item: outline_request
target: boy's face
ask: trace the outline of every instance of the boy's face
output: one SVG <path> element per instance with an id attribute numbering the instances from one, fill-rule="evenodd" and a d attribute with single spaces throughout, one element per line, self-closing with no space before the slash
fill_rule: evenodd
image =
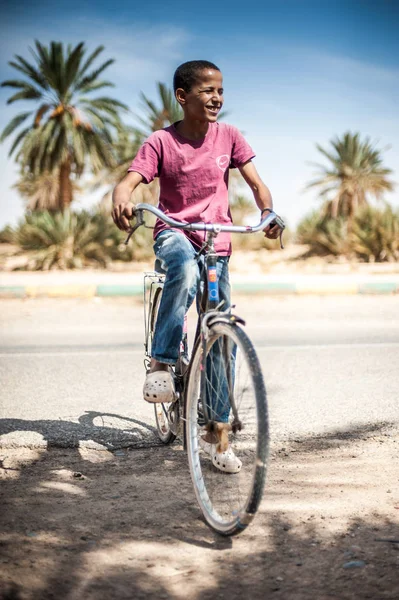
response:
<path id="1" fill-rule="evenodd" d="M 186 92 L 180 88 L 176 92 L 176 96 L 183 109 L 185 117 L 202 122 L 215 122 L 223 105 L 223 81 L 221 72 L 213 69 L 204 69 L 198 73 L 197 80 L 189 92 Z"/>

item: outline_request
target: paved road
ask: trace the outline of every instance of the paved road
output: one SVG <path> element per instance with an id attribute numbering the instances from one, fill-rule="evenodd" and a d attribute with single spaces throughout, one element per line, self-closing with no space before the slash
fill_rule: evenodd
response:
<path id="1" fill-rule="evenodd" d="M 101 445 L 110 448 L 154 443 L 152 407 L 141 401 L 142 373 L 142 307 L 139 299 L 95 299 L 73 299 L 1 300 L 0 305 L 0 375 L 2 383 L 0 413 L 0 445 Z M 269 396 L 272 430 L 274 440 L 349 430 L 382 422 L 399 422 L 399 298 L 395 296 L 277 297 L 236 297 L 237 312 L 247 319 L 247 331 L 257 347 L 264 371 Z"/>

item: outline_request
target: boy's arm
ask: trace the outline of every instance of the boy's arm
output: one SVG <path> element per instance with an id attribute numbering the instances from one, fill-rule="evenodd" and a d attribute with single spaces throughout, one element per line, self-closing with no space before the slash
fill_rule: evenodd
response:
<path id="1" fill-rule="evenodd" d="M 269 190 L 260 177 L 254 165 L 251 160 L 239 166 L 240 172 L 244 179 L 251 189 L 256 203 L 261 212 L 266 208 L 273 209 L 273 202 L 271 194 Z M 265 232 L 266 237 L 273 239 L 276 239 L 280 234 L 280 228 L 276 223 L 275 225 L 266 227 Z"/>
<path id="2" fill-rule="evenodd" d="M 139 173 L 134 171 L 129 172 L 114 189 L 112 199 L 113 206 L 111 214 L 114 222 L 118 228 L 124 231 L 129 231 L 131 228 L 130 221 L 133 217 L 135 206 L 130 199 L 133 192 L 139 184 L 143 181 L 143 176 Z"/>

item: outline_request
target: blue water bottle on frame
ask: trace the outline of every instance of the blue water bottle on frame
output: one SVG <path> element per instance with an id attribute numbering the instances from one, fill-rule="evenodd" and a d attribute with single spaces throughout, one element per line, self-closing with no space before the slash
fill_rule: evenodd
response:
<path id="1" fill-rule="evenodd" d="M 217 255 L 208 257 L 207 271 L 208 293 L 208 302 L 210 308 L 215 308 L 219 303 L 219 286 L 218 282 L 216 262 L 217 262 Z"/>

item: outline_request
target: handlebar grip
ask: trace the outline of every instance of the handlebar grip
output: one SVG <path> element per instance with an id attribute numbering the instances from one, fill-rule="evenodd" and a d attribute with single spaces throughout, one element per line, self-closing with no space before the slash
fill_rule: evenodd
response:
<path id="1" fill-rule="evenodd" d="M 285 224 L 283 220 L 278 216 L 276 216 L 276 218 L 268 225 L 271 227 L 275 227 L 273 226 L 278 225 L 283 231 L 285 228 Z"/>
<path id="2" fill-rule="evenodd" d="M 132 218 L 136 217 L 136 222 L 129 233 L 129 234 L 127 238 L 123 244 L 128 245 L 130 239 L 136 230 L 142 225 L 144 225 L 143 215 L 143 211 L 139 209 L 136 207 L 133 212 L 133 216 Z"/>
<path id="3" fill-rule="evenodd" d="M 277 225 L 280 227 L 280 233 L 279 237 L 280 243 L 280 248 L 284 250 L 284 246 L 282 238 L 285 227 L 285 224 L 283 220 L 277 215 L 269 225 L 269 227 L 272 228 Z"/>

